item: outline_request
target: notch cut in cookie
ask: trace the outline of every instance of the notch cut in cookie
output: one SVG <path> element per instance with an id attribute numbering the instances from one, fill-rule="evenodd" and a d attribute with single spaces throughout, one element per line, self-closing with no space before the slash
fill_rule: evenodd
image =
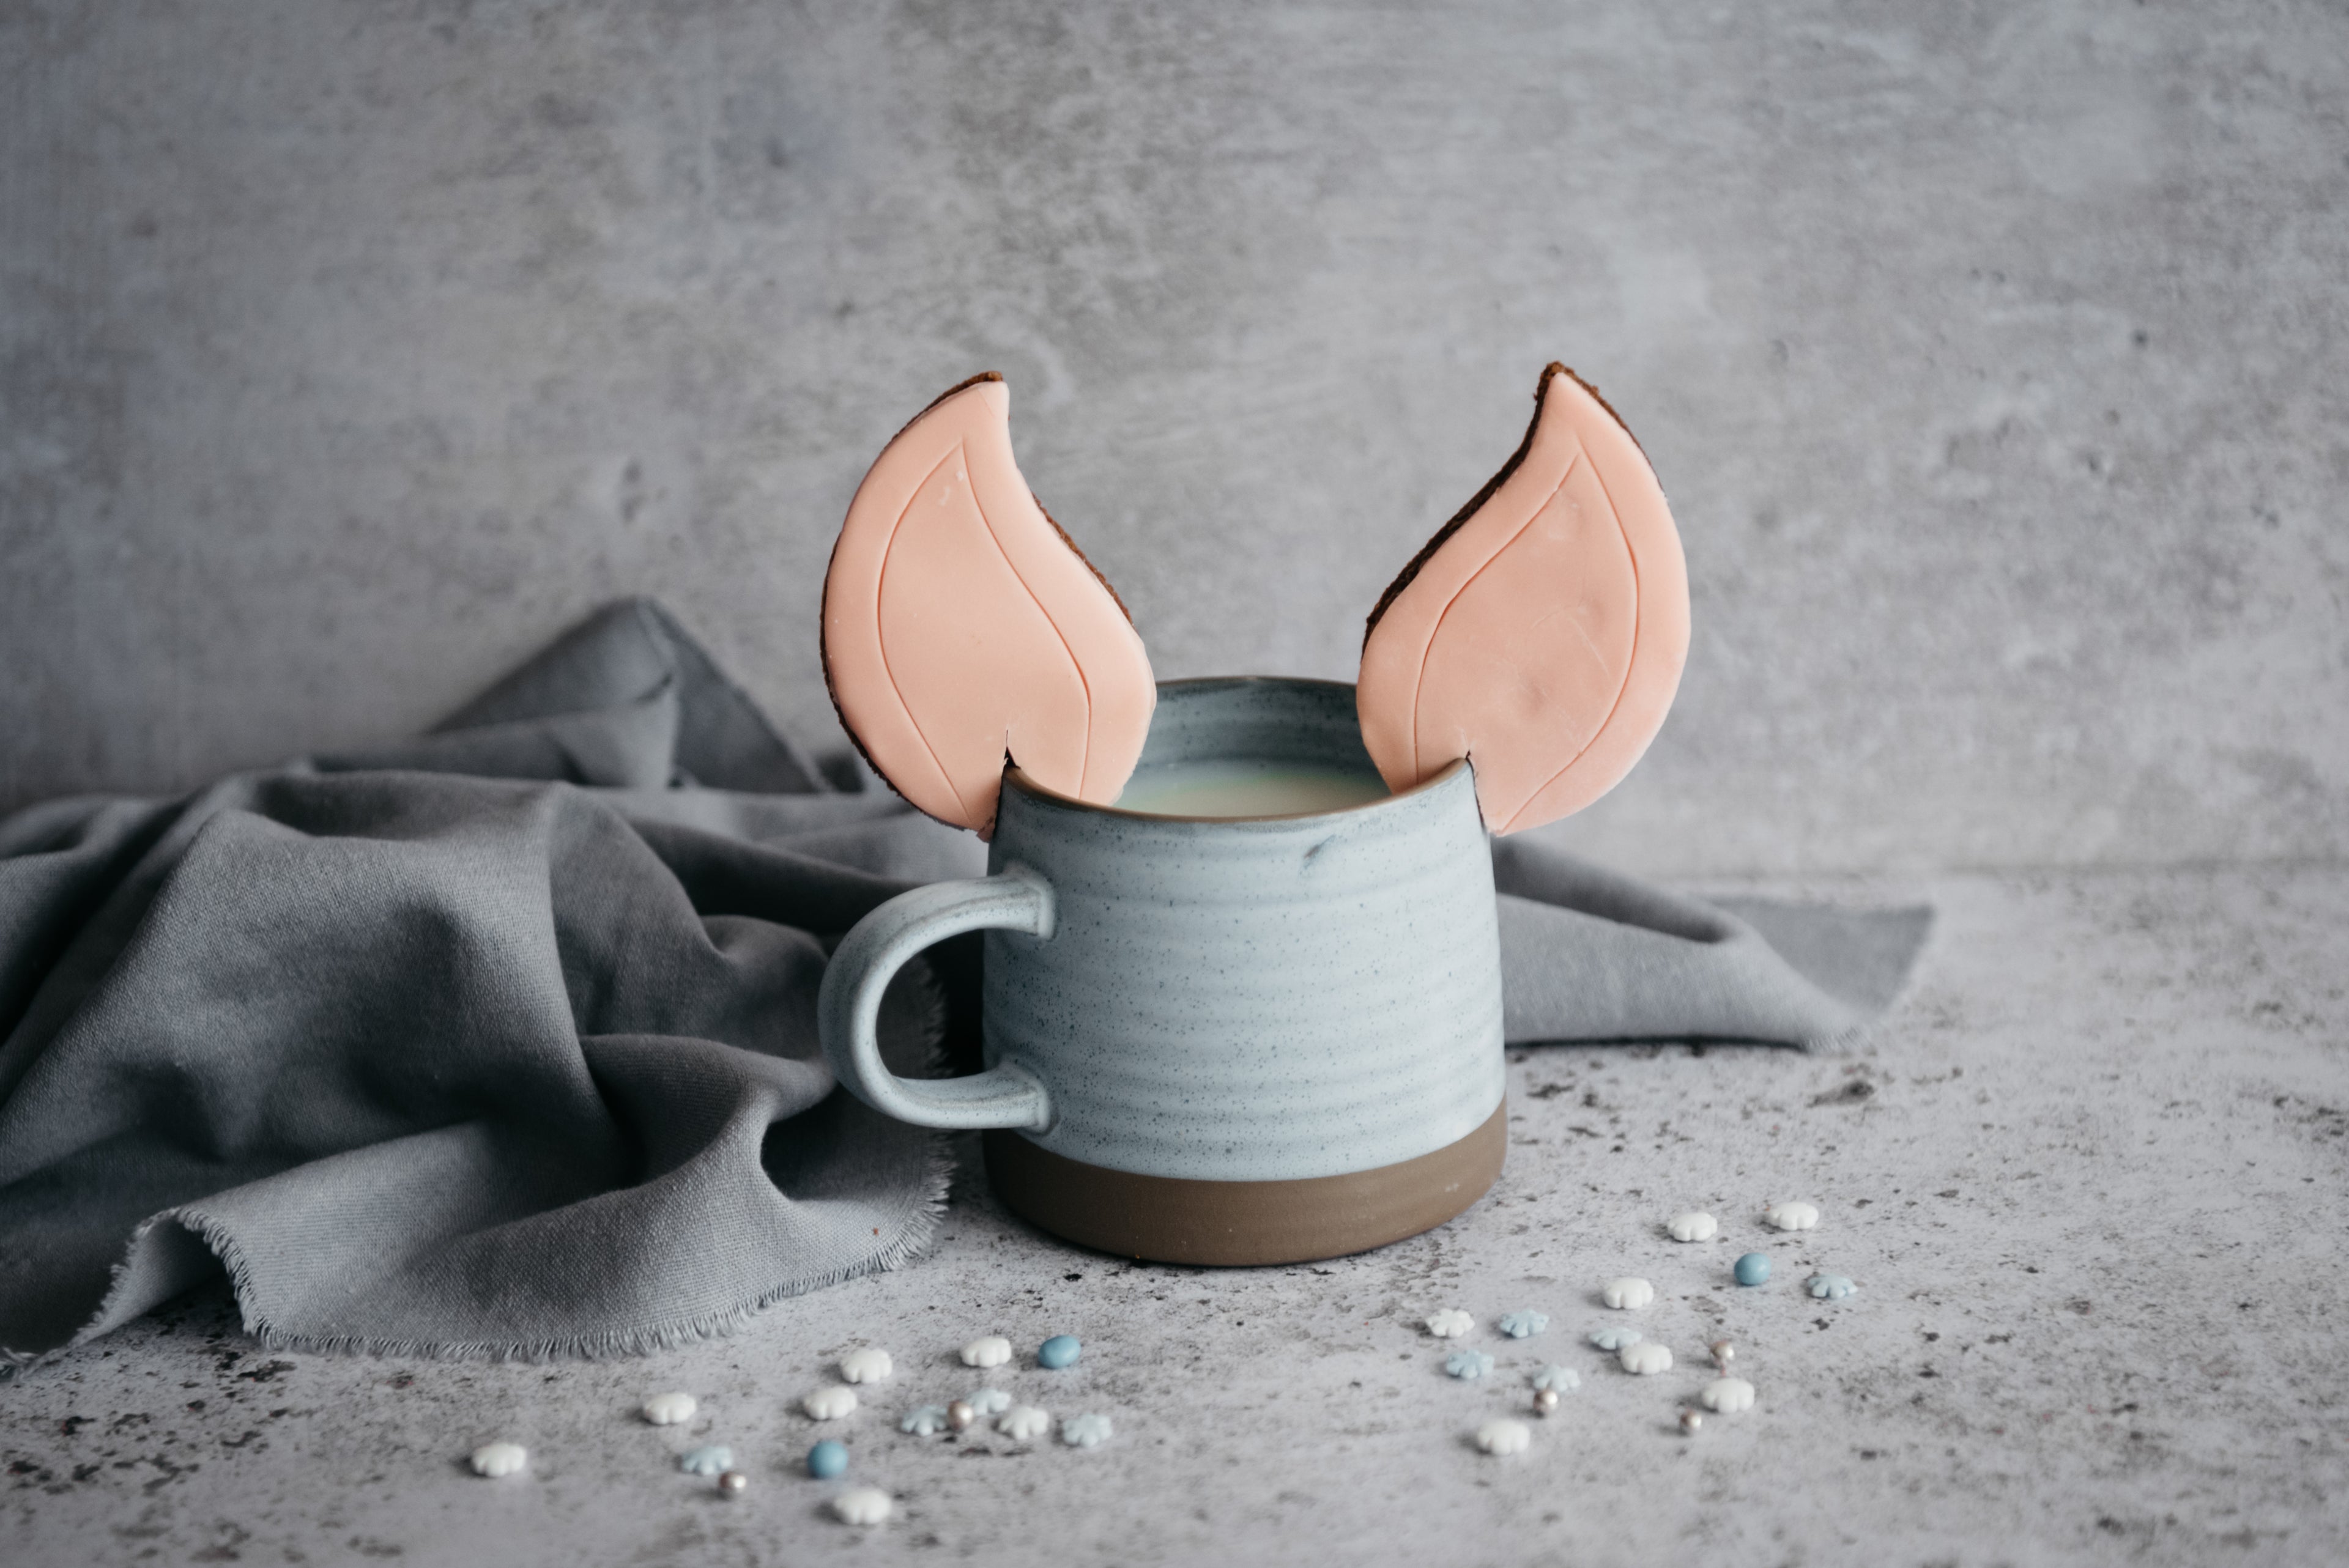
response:
<path id="1" fill-rule="evenodd" d="M 1538 382 L 1535 415 L 1518 451 L 1403 569 L 1370 616 L 1358 685 L 1358 711 L 1367 748 L 1390 789 L 1406 789 L 1464 756 L 1473 763 L 1480 808 L 1488 830 L 1507 834 L 1558 819 L 1588 806 L 1626 776 L 1660 728 L 1676 692 L 1688 648 L 1690 625 L 1685 560 L 1663 493 L 1640 448 L 1595 389 L 1554 362 Z"/>
<path id="2" fill-rule="evenodd" d="M 918 810 L 947 822 L 991 835 L 1004 767 L 1014 762 L 1048 789 L 1101 805 L 1115 801 L 1138 758 L 1156 698 L 1147 656 L 1121 600 L 1038 502 L 1017 468 L 1009 437 L 1007 387 L 991 372 L 951 388 L 898 433 L 872 465 L 852 501 L 827 572 L 822 616 L 822 653 L 828 686 L 843 725 L 874 769 Z"/>

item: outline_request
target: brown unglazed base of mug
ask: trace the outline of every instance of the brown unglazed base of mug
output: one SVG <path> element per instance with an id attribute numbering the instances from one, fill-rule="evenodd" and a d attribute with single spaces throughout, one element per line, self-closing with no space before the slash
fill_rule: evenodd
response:
<path id="1" fill-rule="evenodd" d="M 1302 1263 L 1358 1253 L 1421 1233 L 1463 1212 L 1487 1191 L 1502 1169 L 1506 1142 L 1506 1102 L 1478 1129 L 1450 1145 L 1402 1163 L 1337 1176 L 1281 1181 L 1226 1181 L 1141 1175 L 1081 1162 L 1044 1150 L 1014 1131 L 988 1131 L 982 1141 L 993 1188 L 1009 1207 L 1027 1220 L 1063 1238 L 1109 1253 L 1159 1262 L 1208 1265 L 1255 1265 Z"/>

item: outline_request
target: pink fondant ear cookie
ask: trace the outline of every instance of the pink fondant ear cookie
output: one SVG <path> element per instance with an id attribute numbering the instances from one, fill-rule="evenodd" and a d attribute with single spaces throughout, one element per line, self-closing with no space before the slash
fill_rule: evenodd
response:
<path id="1" fill-rule="evenodd" d="M 1434 536 L 1389 588 L 1370 618 L 1358 686 L 1358 710 L 1366 748 L 1391 789 L 1407 789 L 1464 756 L 1473 762 L 1480 807 L 1489 829 L 1506 834 L 1558 819 L 1590 804 L 1628 773 L 1659 729 L 1678 687 L 1691 630 L 1682 547 L 1660 486 L 1639 445 L 1592 388 L 1555 362 L 1544 371 L 1526 441 L 1493 480 Z"/>
<path id="2" fill-rule="evenodd" d="M 822 617 L 823 665 L 841 719 L 871 764 L 916 808 L 945 821 L 990 834 L 1007 758 L 1050 789 L 1098 804 L 1114 801 L 1134 766 L 1154 707 L 1155 689 L 1146 655 L 1122 603 L 1033 497 L 1014 461 L 1008 428 L 1008 389 L 991 373 L 952 388 L 897 434 L 870 469 L 852 502 L 828 569 Z"/>

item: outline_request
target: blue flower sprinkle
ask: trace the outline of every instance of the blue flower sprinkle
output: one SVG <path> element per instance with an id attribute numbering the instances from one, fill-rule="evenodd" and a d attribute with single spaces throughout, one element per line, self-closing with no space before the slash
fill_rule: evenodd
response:
<path id="1" fill-rule="evenodd" d="M 1547 1315 L 1535 1310 L 1527 1309 L 1504 1315 L 1499 1320 L 1498 1326 L 1505 1335 L 1513 1338 L 1521 1338 L 1541 1334 L 1546 1331 L 1549 1321 Z"/>
<path id="2" fill-rule="evenodd" d="M 1073 1365 L 1081 1355 L 1081 1346 L 1077 1337 L 1067 1335 L 1056 1335 L 1044 1341 L 1038 1352 L 1038 1364 L 1046 1369 L 1060 1370 Z"/>
<path id="3" fill-rule="evenodd" d="M 1807 1283 L 1808 1294 L 1815 1298 L 1831 1300 L 1841 1300 L 1857 1294 L 1857 1285 L 1847 1276 L 1822 1274 L 1812 1276 Z"/>
<path id="4" fill-rule="evenodd" d="M 1532 1385 L 1537 1389 L 1547 1389 L 1566 1393 L 1578 1389 L 1580 1379 L 1578 1372 L 1570 1368 L 1551 1364 L 1534 1376 Z"/>
<path id="5" fill-rule="evenodd" d="M 1589 1335 L 1589 1343 L 1602 1351 L 1614 1352 L 1640 1342 L 1644 1336 L 1640 1330 L 1627 1326 L 1609 1326 L 1598 1329 Z"/>
<path id="6" fill-rule="evenodd" d="M 721 1445 L 710 1445 L 694 1449 L 679 1458 L 678 1464 L 682 1471 L 699 1476 L 711 1476 L 733 1468 L 733 1457 L 730 1448 Z"/>
<path id="7" fill-rule="evenodd" d="M 1061 1424 L 1061 1439 L 1067 1446 L 1087 1449 L 1096 1447 L 1109 1439 L 1112 1432 L 1112 1422 L 1108 1417 L 1099 1414 L 1083 1414 L 1068 1418 Z"/>
<path id="8" fill-rule="evenodd" d="M 849 1454 L 845 1446 L 837 1440 L 826 1439 L 814 1444 L 806 1457 L 806 1466 L 809 1475 L 819 1480 L 829 1480 L 843 1474 L 849 1466 Z"/>
<path id="9" fill-rule="evenodd" d="M 1450 1354 L 1445 1363 L 1445 1370 L 1454 1377 L 1465 1380 L 1485 1377 L 1493 1370 L 1495 1361 L 1490 1354 L 1464 1348 Z"/>
<path id="10" fill-rule="evenodd" d="M 931 1436 L 947 1430 L 950 1425 L 947 1408 L 936 1405 L 926 1405 L 918 1408 L 905 1415 L 899 1423 L 901 1432 L 919 1436 Z"/>

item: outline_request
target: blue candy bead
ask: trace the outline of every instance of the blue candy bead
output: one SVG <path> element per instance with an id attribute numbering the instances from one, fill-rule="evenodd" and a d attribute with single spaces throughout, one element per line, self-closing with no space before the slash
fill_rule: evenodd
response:
<path id="1" fill-rule="evenodd" d="M 1067 1335 L 1056 1335 L 1044 1341 L 1038 1353 L 1039 1365 L 1047 1369 L 1061 1369 L 1075 1364 L 1081 1353 L 1080 1342 L 1076 1337 Z"/>
<path id="2" fill-rule="evenodd" d="M 815 1444 L 808 1453 L 806 1464 L 809 1474 L 817 1480 L 829 1480 L 841 1475 L 848 1468 L 849 1455 L 844 1445 L 835 1440 L 826 1439 Z"/>
<path id="3" fill-rule="evenodd" d="M 1752 1252 L 1738 1258 L 1733 1267 L 1733 1274 L 1737 1284 L 1744 1286 L 1757 1286 L 1765 1283 L 1770 1277 L 1772 1266 L 1768 1255 Z"/>

